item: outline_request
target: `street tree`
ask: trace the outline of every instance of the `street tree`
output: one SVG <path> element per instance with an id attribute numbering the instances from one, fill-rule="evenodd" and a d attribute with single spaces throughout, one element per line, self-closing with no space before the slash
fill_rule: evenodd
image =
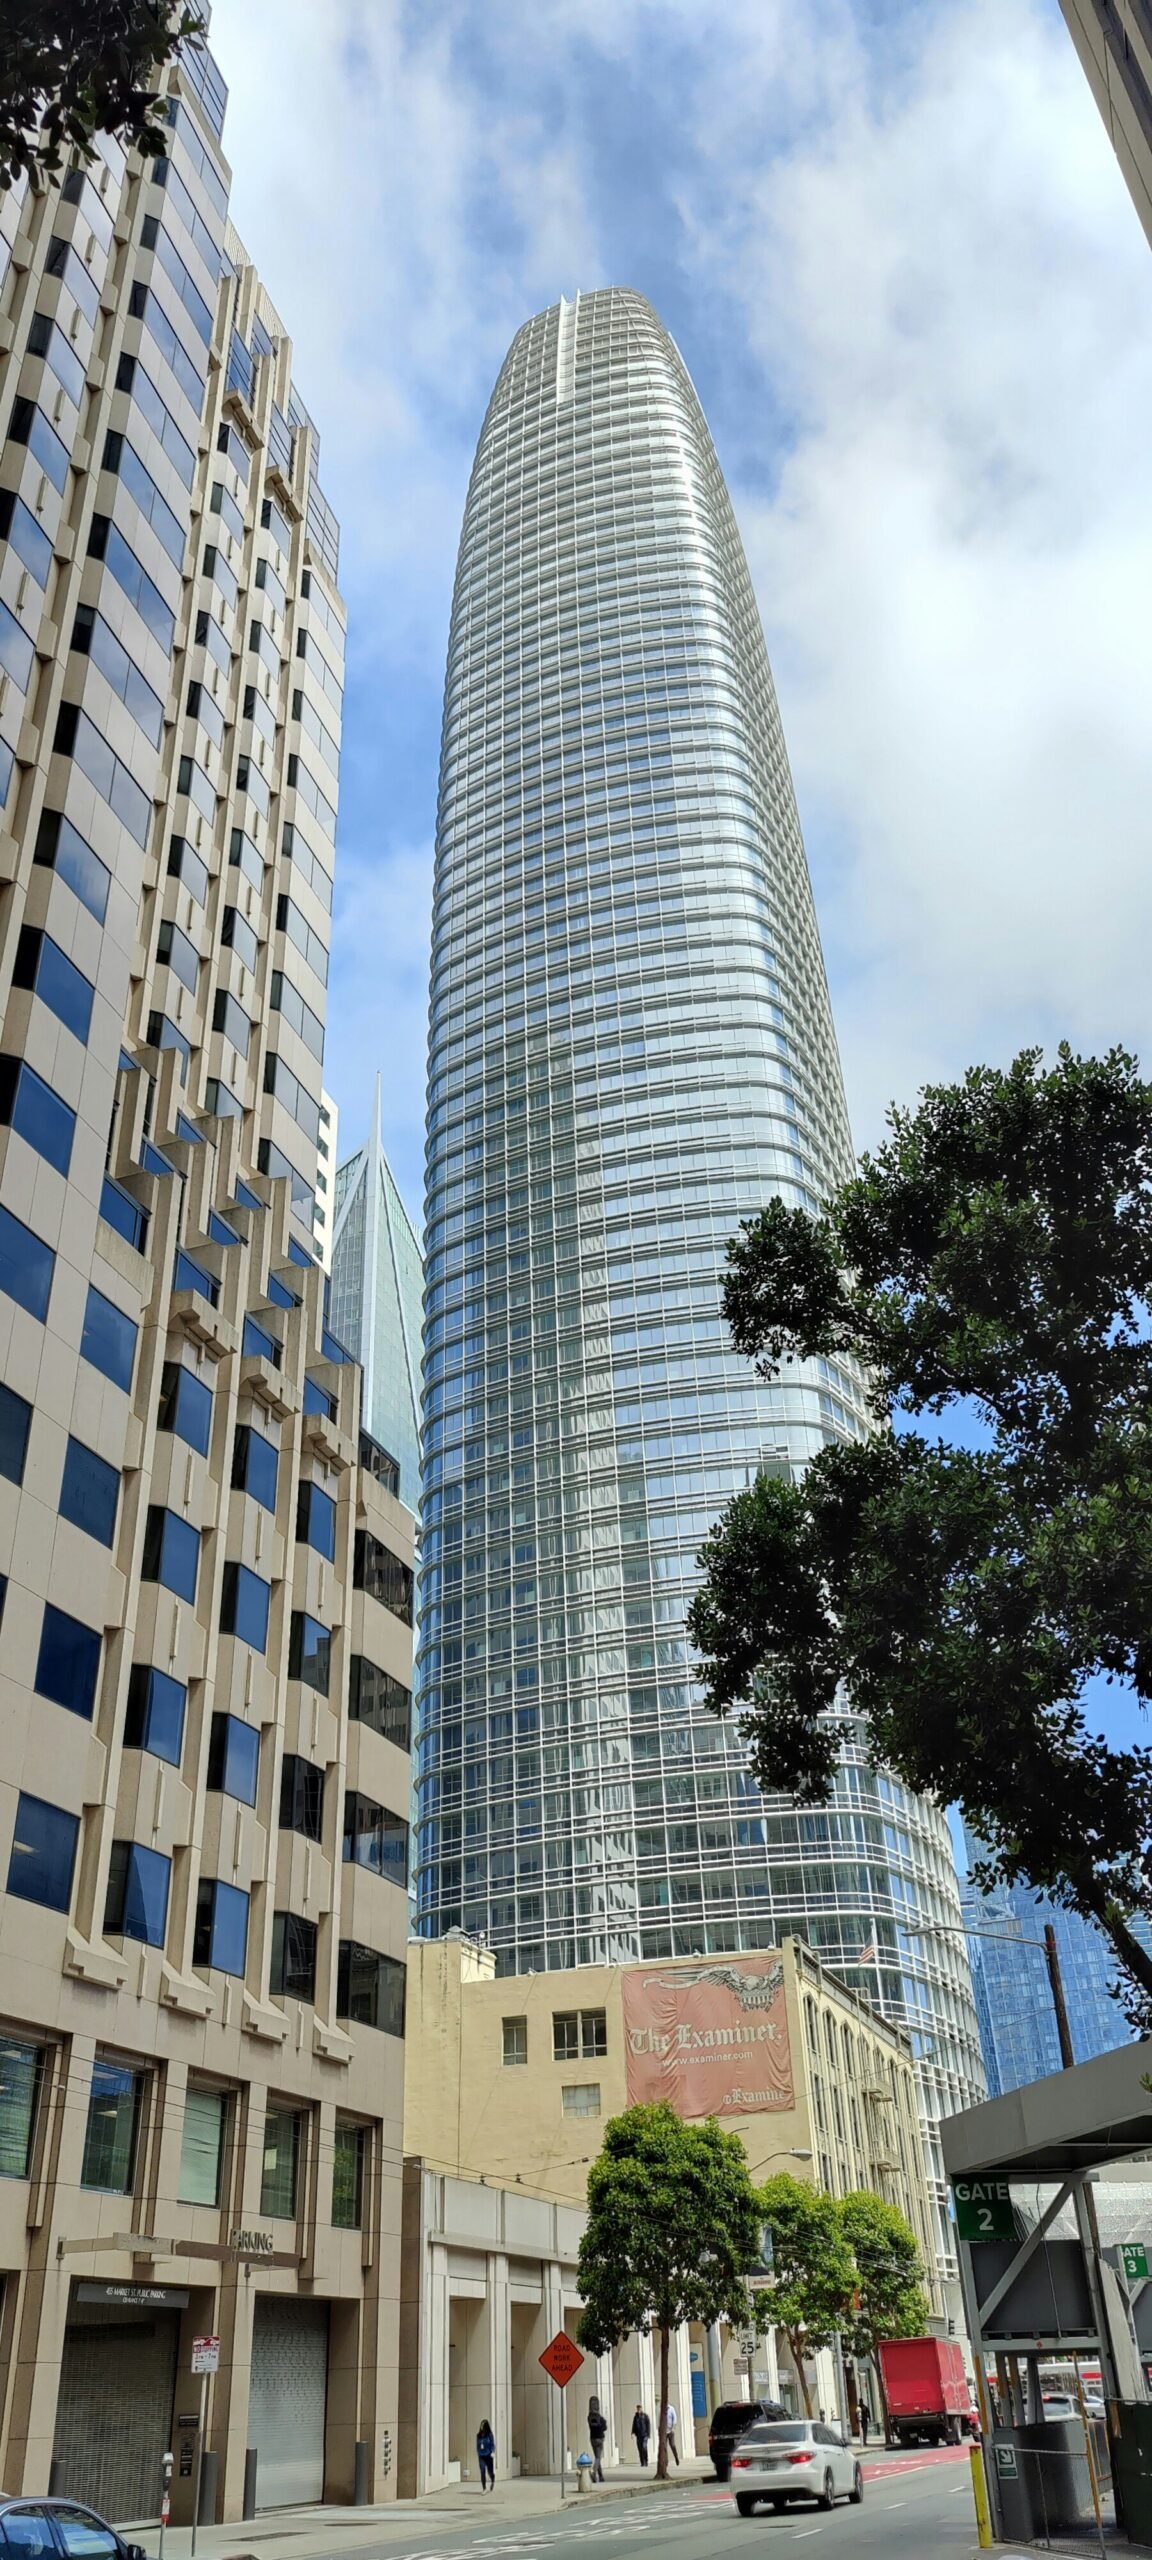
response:
<path id="1" fill-rule="evenodd" d="M 813 2415 L 806 2360 L 830 2343 L 850 2322 L 856 2279 L 855 2263 L 835 2199 L 786 2173 L 776 2174 L 759 2189 L 759 2215 L 772 2234 L 772 2283 L 755 2295 L 758 2322 L 783 2328 L 799 2381 L 806 2415 Z"/>
<path id="2" fill-rule="evenodd" d="M 199 7 L 160 0 L 4 0 L 0 12 L 0 185 L 9 186 L 24 171 L 40 181 L 60 170 L 69 158 L 90 159 L 97 133 L 115 135 L 124 146 L 155 155 L 165 151 L 164 126 L 157 121 L 159 75 L 166 64 L 203 36 L 204 18 Z"/>
<path id="3" fill-rule="evenodd" d="M 1021 1052 L 1007 1071 L 978 1067 L 889 1115 L 890 1136 L 816 1216 L 774 1199 L 731 1245 L 723 1305 L 735 1345 L 771 1380 L 797 1360 L 821 1360 L 864 1386 L 877 1428 L 859 1443 L 827 1442 L 797 1482 L 763 1475 L 730 1503 L 705 1546 L 690 1625 L 714 1711 L 738 1711 L 760 1783 L 816 1805 L 829 1797 L 846 1729 L 913 1788 L 956 1803 L 987 1849 L 978 1880 L 1026 1880 L 1103 1929 L 1125 1974 L 1131 2023 L 1152 2028 L 1152 1958 L 1129 1923 L 1152 1915 L 1152 1755 L 1144 1741 L 1108 1743 L 1088 1690 L 1101 1675 L 1146 1704 L 1152 1689 L 1152 1090 L 1125 1052 L 1081 1059 L 1065 1045 L 1047 1070 L 1037 1049 Z"/>
<path id="4" fill-rule="evenodd" d="M 584 2302 L 578 2333 L 580 2344 L 594 2354 L 605 2354 L 630 2334 L 656 2332 L 659 2339 L 658 2477 L 666 2478 L 669 2345 L 671 2330 L 691 2320 L 708 2326 L 721 2318 L 747 2325 L 753 2315 L 745 2278 L 760 2256 L 761 2216 L 740 2137 L 723 2132 L 714 2119 L 685 2123 L 667 2103 L 633 2106 L 607 2124 L 602 2149 L 588 2176 L 588 2217 L 579 2252 L 578 2283 Z"/>
<path id="5" fill-rule="evenodd" d="M 841 2230 L 854 2261 L 855 2279 L 850 2315 L 843 2329 L 843 2346 L 857 2359 L 873 2358 L 878 2340 L 924 2335 L 930 2309 L 923 2287 L 924 2270 L 915 2234 L 901 2210 L 870 2191 L 858 2190 L 841 2199 L 837 2208 Z M 886 2435 L 889 2427 L 882 2368 L 876 2364 Z"/>

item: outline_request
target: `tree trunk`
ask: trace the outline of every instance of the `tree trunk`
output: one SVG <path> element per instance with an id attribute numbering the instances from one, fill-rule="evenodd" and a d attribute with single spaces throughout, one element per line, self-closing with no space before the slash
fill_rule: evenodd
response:
<path id="1" fill-rule="evenodd" d="M 802 2339 L 804 2333 L 789 2330 L 788 2334 L 789 2344 L 799 2381 L 805 2416 L 810 2419 L 812 2415 L 812 2406 L 808 2382 L 805 2369 Z"/>
<path id="2" fill-rule="evenodd" d="M 656 2477 L 664 2481 L 668 2475 L 668 2457 L 666 2416 L 668 2404 L 670 2331 L 667 2321 L 660 2323 L 659 2390 L 659 2405 L 657 2427 L 657 2452 Z"/>

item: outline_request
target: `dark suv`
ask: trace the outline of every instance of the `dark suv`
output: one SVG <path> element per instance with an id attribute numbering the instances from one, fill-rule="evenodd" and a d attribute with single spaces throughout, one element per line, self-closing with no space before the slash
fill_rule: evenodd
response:
<path id="1" fill-rule="evenodd" d="M 713 2413 L 709 2429 L 709 2452 L 718 2481 L 727 2481 L 730 2473 L 732 2451 L 736 2442 L 756 2420 L 783 2420 L 788 2414 L 781 2404 L 758 2399 L 750 2401 L 729 2401 L 720 2404 Z"/>

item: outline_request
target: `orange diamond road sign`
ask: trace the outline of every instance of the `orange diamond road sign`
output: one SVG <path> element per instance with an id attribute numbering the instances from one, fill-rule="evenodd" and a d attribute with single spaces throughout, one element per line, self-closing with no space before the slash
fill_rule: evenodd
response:
<path id="1" fill-rule="evenodd" d="M 567 2333 L 559 2332 L 537 2360 L 561 2390 L 571 2381 L 581 2368 L 586 2359 Z"/>

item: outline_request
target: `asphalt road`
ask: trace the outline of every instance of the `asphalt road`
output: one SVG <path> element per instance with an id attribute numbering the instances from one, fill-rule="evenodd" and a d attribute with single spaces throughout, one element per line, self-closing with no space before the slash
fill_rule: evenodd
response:
<path id="1" fill-rule="evenodd" d="M 427 2525 L 388 2544 L 387 2560 L 591 2560 L 598 2545 L 618 2560 L 738 2560 L 745 2553 L 762 2560 L 924 2560 L 970 2560 L 977 2546 L 968 2462 L 962 2459 L 916 2468 L 906 2464 L 868 2482 L 862 2507 L 839 2506 L 830 2516 L 801 2506 L 778 2516 L 761 2509 L 749 2520 L 738 2516 L 730 2494 L 710 2482 L 623 2500 L 605 2500 L 597 2506 L 506 2524 L 442 2519 L 439 2532 Z"/>

